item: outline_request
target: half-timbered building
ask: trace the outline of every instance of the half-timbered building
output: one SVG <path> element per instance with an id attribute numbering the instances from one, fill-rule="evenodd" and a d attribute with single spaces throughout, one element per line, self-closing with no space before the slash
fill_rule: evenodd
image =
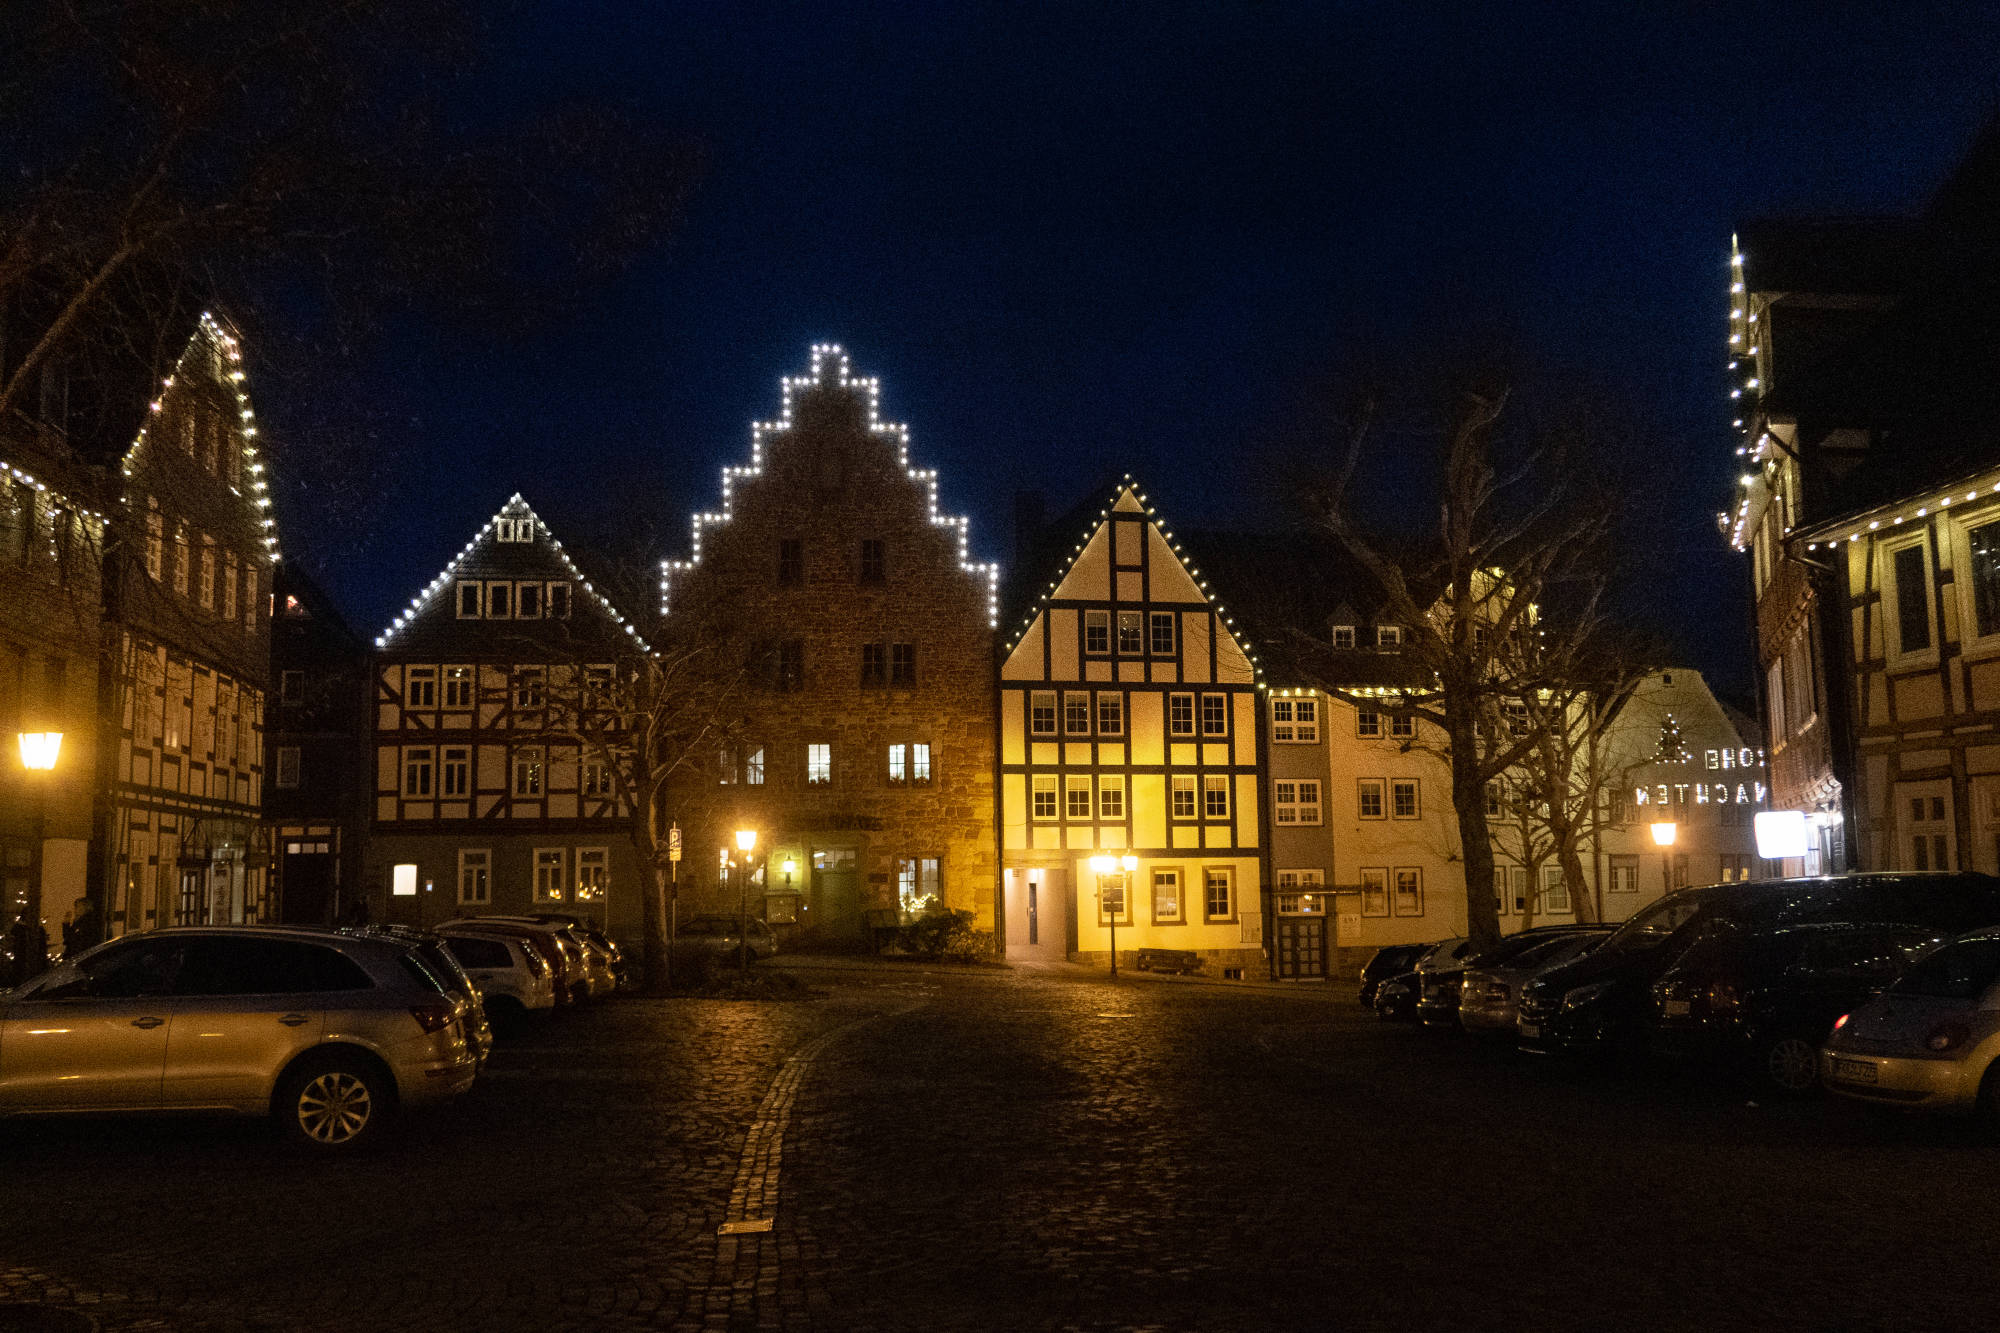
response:
<path id="1" fill-rule="evenodd" d="M 738 681 L 715 729 L 717 744 L 681 773 L 670 790 L 669 814 L 682 828 L 685 858 L 677 869 L 681 898 L 736 910 L 744 899 L 783 936 L 835 944 L 945 909 L 969 913 L 978 928 L 991 929 L 996 875 L 993 788 L 993 648 L 998 568 L 970 558 L 968 520 L 939 513 L 937 472 L 911 466 L 907 428 L 878 419 L 878 382 L 854 376 L 840 347 L 819 345 L 805 374 L 785 379 L 780 417 L 754 425 L 750 460 L 724 471 L 721 509 L 695 516 L 691 552 L 662 571 L 666 650 L 672 655 L 697 645 L 717 663 L 709 675 Z M 734 850 L 738 829 L 758 834 L 748 860 Z"/>
<path id="2" fill-rule="evenodd" d="M 111 929 L 262 919 L 267 907 L 268 848 L 262 827 L 264 718 L 269 666 L 268 606 L 279 550 L 254 412 L 247 394 L 240 340 L 221 320 L 205 313 L 148 407 L 145 423 L 122 460 L 122 489 L 112 518 L 117 531 L 105 572 L 106 617 L 100 785 L 104 904 Z"/>
<path id="3" fill-rule="evenodd" d="M 1139 949 L 1166 949 L 1197 954 L 1217 975 L 1261 975 L 1265 967 L 1266 871 L 1262 791 L 1264 775 L 1256 666 L 1226 615 L 1128 476 L 1091 517 L 1043 595 L 1017 622 L 999 670 L 1000 827 L 1005 947 L 1008 958 L 1110 962 L 1114 927 L 1118 958 L 1129 964 Z"/>
<path id="4" fill-rule="evenodd" d="M 637 931 L 641 912 L 629 806 L 615 778 L 616 756 L 600 739 L 617 728 L 612 716 L 621 665 L 646 649 L 634 626 L 588 582 L 519 494 L 509 500 L 375 641 L 371 751 L 372 820 L 365 873 L 373 915 L 400 923 L 427 924 L 462 915 L 575 910 L 628 937 Z"/>

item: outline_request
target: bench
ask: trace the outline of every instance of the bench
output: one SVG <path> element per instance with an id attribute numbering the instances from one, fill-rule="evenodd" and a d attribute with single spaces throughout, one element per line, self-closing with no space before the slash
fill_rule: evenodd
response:
<path id="1" fill-rule="evenodd" d="M 1141 948 L 1136 951 L 1134 966 L 1137 971 L 1152 971 L 1191 975 L 1201 970 L 1204 962 L 1195 951 L 1160 948 Z"/>

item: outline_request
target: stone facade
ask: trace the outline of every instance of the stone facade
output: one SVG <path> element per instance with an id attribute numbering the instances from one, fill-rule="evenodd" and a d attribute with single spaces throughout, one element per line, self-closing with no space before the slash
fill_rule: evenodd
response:
<path id="1" fill-rule="evenodd" d="M 677 886 L 682 909 L 736 908 L 743 896 L 784 935 L 831 945 L 865 942 L 869 929 L 911 919 L 937 905 L 972 913 L 980 929 L 992 929 L 995 891 L 993 625 L 996 569 L 969 559 L 967 521 L 938 513 L 936 473 L 911 467 L 906 430 L 877 420 L 877 383 L 854 377 L 840 348 L 816 346 L 808 374 L 786 380 L 781 418 L 754 426 L 750 462 L 724 471 L 721 512 L 697 515 L 690 557 L 664 569 L 665 639 L 669 655 L 699 643 L 729 679 L 712 736 L 670 787 L 666 813 L 684 836 Z M 737 828 L 756 829 L 759 839 L 746 864 L 725 868 Z"/>

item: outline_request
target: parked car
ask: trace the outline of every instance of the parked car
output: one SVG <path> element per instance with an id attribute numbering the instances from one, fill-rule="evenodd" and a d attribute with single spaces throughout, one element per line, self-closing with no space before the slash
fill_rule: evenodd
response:
<path id="1" fill-rule="evenodd" d="M 486 919 L 536 926 L 550 931 L 571 943 L 577 951 L 581 967 L 582 989 L 575 997 L 579 1000 L 609 996 L 617 987 L 614 947 L 593 929 L 570 923 L 570 919 L 550 916 L 503 916 Z"/>
<path id="2" fill-rule="evenodd" d="M 402 942 L 419 954 L 450 990 L 468 1002 L 469 1010 L 466 1021 L 466 1036 L 482 1069 L 493 1048 L 493 1034 L 481 991 L 449 949 L 442 937 L 433 932 L 395 924 L 376 924 L 367 926 L 339 928 L 350 933 L 384 935 Z"/>
<path id="3" fill-rule="evenodd" d="M 738 933 L 743 919 L 736 915 L 720 913 L 695 914 L 680 922 L 676 937 L 676 949 L 692 948 L 713 955 L 733 957 L 737 954 L 740 940 L 747 938 L 749 955 L 753 961 L 773 956 L 777 951 L 777 941 L 769 925 L 756 917 L 748 918 L 746 935 Z"/>
<path id="4" fill-rule="evenodd" d="M 552 969 L 531 940 L 448 927 L 438 931 L 448 948 L 482 993 L 490 1022 L 502 1033 L 517 1032 L 530 1012 L 551 1010 L 555 1003 Z"/>
<path id="5" fill-rule="evenodd" d="M 1402 975 L 1410 971 L 1419 957 L 1430 949 L 1429 943 L 1384 946 L 1375 952 L 1361 970 L 1359 986 L 1359 1001 L 1364 1008 L 1374 1008 L 1378 988 L 1390 977 Z"/>
<path id="6" fill-rule="evenodd" d="M 1911 959 L 1942 940 L 1931 928 L 1823 923 L 1761 930 L 1715 932 L 1698 941 L 1675 962 L 1653 987 L 1652 1037 L 1666 1050 L 1705 1061 L 1714 1060 L 1750 1075 L 1771 1091 L 1796 1095 L 1817 1087 L 1820 1052 L 1837 1018 L 1864 1004 L 1903 973 Z"/>
<path id="7" fill-rule="evenodd" d="M 1879 996 L 1839 1019 L 1821 1054 L 1822 1078 L 1828 1090 L 1847 1097 L 1911 1110 L 1974 1111 L 2000 1127 L 2000 930 L 1988 929 L 1961 936 L 1922 956 Z"/>
<path id="8" fill-rule="evenodd" d="M 1954 933 L 2000 922 L 2000 878 L 1972 873 L 1896 872 L 1730 883 L 1675 891 L 1638 912 L 1598 948 L 1579 960 L 1543 972 L 1523 990 L 1516 1027 L 1521 1050 L 1550 1054 L 1602 1053 L 1644 1046 L 1650 1025 L 1653 985 L 1694 943 L 1715 933 L 1821 923 L 1904 925 Z"/>
<path id="9" fill-rule="evenodd" d="M 627 961 L 621 947 L 607 934 L 596 926 L 590 918 L 570 913 L 534 913 L 527 915 L 524 919 L 571 927 L 585 942 L 595 946 L 607 955 L 617 982 L 623 985 L 627 980 Z"/>
<path id="10" fill-rule="evenodd" d="M 1482 960 L 1464 969 L 1458 1020 L 1466 1031 L 1477 1034 L 1502 1034 L 1511 1039 L 1515 1034 L 1518 1001 L 1522 989 L 1539 972 L 1583 956 L 1606 940 L 1614 930 L 1611 926 L 1581 927 L 1545 937 L 1498 963 Z"/>
<path id="11" fill-rule="evenodd" d="M 521 919 L 498 917 L 467 917 L 445 922 L 442 927 L 523 938 L 532 942 L 551 966 L 555 1005 L 559 1008 L 579 1003 L 589 995 L 589 985 L 582 947 L 558 926 Z"/>
<path id="12" fill-rule="evenodd" d="M 1375 1007 L 1378 1018 L 1388 1021 L 1411 1021 L 1416 1019 L 1421 980 L 1420 969 L 1426 962 L 1462 958 L 1471 946 L 1465 937 L 1454 937 L 1426 947 L 1406 973 L 1386 979 L 1376 991 Z"/>
<path id="13" fill-rule="evenodd" d="M 1498 965 L 1546 939 L 1579 929 L 1571 924 L 1530 928 L 1505 937 L 1495 945 L 1477 954 L 1468 951 L 1460 956 L 1428 958 L 1417 966 L 1418 982 L 1417 1017 L 1424 1026 L 1457 1028 L 1465 970 L 1472 965 Z"/>
<path id="14" fill-rule="evenodd" d="M 239 926 L 173 928 L 130 934 L 88 950 L 0 998 L 0 1114 L 109 1111 L 141 1113 L 200 1110 L 275 1116 L 292 1138 L 318 1149 L 350 1149 L 373 1137 L 394 1110 L 453 1098 L 472 1086 L 479 1066 L 466 1032 L 471 1006 L 410 944 L 381 933 Z"/>

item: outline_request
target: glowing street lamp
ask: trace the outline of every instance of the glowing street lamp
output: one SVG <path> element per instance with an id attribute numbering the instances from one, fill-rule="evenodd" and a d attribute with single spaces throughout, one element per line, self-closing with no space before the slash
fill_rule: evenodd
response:
<path id="1" fill-rule="evenodd" d="M 44 851 L 49 777 L 58 762 L 64 733 L 58 731 L 18 732 L 19 753 L 25 769 L 41 776 L 34 781 L 37 789 L 35 822 L 32 836 L 36 870 L 30 881 L 25 913 L 28 924 L 27 947 L 16 963 L 17 974 L 12 980 L 19 983 L 40 972 L 46 963 L 47 939 L 42 923 L 43 907 L 43 878 L 47 869 Z"/>
<path id="2" fill-rule="evenodd" d="M 24 732 L 18 734 L 19 751 L 24 766 L 31 771 L 46 772 L 53 770 L 57 762 L 64 736 L 63 732 Z"/>
<path id="3" fill-rule="evenodd" d="M 1098 877 L 1098 895 L 1109 924 L 1110 936 L 1110 973 L 1114 979 L 1118 972 L 1116 944 L 1116 929 L 1119 915 L 1123 912 L 1129 887 L 1129 878 L 1136 869 L 1138 863 L 1136 855 L 1127 854 L 1120 858 L 1101 855 L 1091 859 L 1091 867 Z M 1105 888 L 1105 878 L 1122 869 L 1124 877 L 1114 895 Z"/>
<path id="4" fill-rule="evenodd" d="M 1670 849 L 1675 845 L 1677 837 L 1677 824 L 1672 821 L 1652 822 L 1650 829 L 1655 844 L 1662 849 L 1663 869 L 1663 892 L 1671 892 L 1674 887 L 1672 880 L 1672 855 Z"/>
<path id="5" fill-rule="evenodd" d="M 736 830 L 734 835 L 737 848 L 742 854 L 741 862 L 732 869 L 732 874 L 738 877 L 739 889 L 739 972 L 746 975 L 749 954 L 747 936 L 747 872 L 750 855 L 754 849 L 758 835 L 754 827 Z"/>

